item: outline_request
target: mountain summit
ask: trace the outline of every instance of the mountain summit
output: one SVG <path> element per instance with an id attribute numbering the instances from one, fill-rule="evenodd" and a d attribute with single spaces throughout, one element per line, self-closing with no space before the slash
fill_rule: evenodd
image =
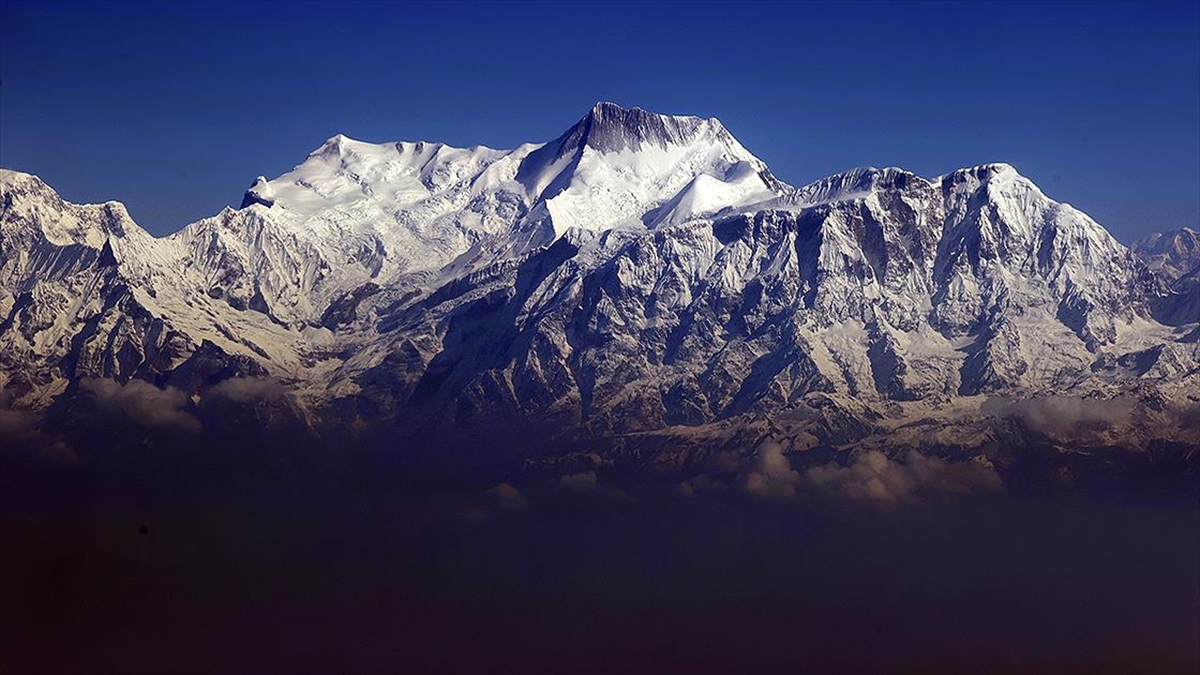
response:
<path id="1" fill-rule="evenodd" d="M 661 115 L 637 108 L 626 109 L 611 103 L 598 103 L 590 112 L 558 138 L 530 153 L 519 169 L 517 178 L 535 197 L 529 223 L 554 238 L 575 227 L 591 230 L 603 230 L 630 224 L 648 226 L 681 220 L 692 215 L 698 200 L 685 193 L 700 193 L 698 201 L 722 207 L 775 197 L 790 189 L 772 176 L 766 165 L 747 151 L 716 119 Z M 666 213 L 660 208 L 669 205 Z"/>
<path id="2" fill-rule="evenodd" d="M 626 109 L 614 103 L 600 102 L 595 105 L 589 113 L 563 135 L 557 144 L 561 152 L 579 149 L 585 146 L 602 153 L 629 151 L 636 152 L 646 145 L 652 145 L 665 150 L 671 146 L 684 145 L 695 142 L 701 134 L 711 139 L 730 136 L 716 118 L 705 119 L 689 116 L 670 116 L 649 112 L 639 108 Z"/>
<path id="3" fill-rule="evenodd" d="M 270 380 L 312 429 L 366 424 L 406 437 L 460 437 L 478 429 L 537 427 L 542 439 L 581 438 L 612 453 L 666 466 L 706 466 L 731 446 L 784 437 L 787 454 L 814 449 L 913 448 L 996 464 L 1013 443 L 1151 450 L 1200 443 L 1187 418 L 1198 385 L 1200 320 L 1193 290 L 1157 280 L 1156 273 L 1083 212 L 1053 200 L 1008 164 L 987 164 L 928 179 L 900 169 L 858 169 L 797 188 L 781 183 L 715 119 L 667 116 L 602 102 L 554 140 L 505 150 L 408 141 L 374 144 L 335 135 L 282 177 L 256 179 L 237 210 L 227 209 L 162 239 L 145 234 L 119 204 L 71 205 L 33 175 L 0 172 L 0 380 L 7 405 L 34 410 L 77 395 L 93 379 L 143 383 L 201 398 L 220 383 Z M 1101 423 L 1047 424 L 1024 418 L 1013 400 L 1057 400 L 1120 401 L 1120 414 Z M 1145 254 L 1172 261 L 1188 246 L 1185 232 Z"/>

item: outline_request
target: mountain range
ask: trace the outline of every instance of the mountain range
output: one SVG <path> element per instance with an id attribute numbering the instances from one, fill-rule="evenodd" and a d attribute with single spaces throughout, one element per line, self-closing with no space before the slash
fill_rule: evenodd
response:
<path id="1" fill-rule="evenodd" d="M 892 459 L 914 452 L 1011 476 L 1033 456 L 1065 480 L 1089 466 L 1127 462 L 1178 465 L 1194 474 L 1200 445 L 1200 247 L 1187 228 L 1124 246 L 1084 212 L 1050 198 L 1008 164 L 984 164 L 928 179 L 898 168 L 859 168 L 800 187 L 784 184 L 715 119 L 664 115 L 602 102 L 554 140 L 502 150 L 424 142 L 366 143 L 335 135 L 282 177 L 255 179 L 237 209 L 229 208 L 159 239 L 139 227 L 120 203 L 70 204 L 36 176 L 9 170 L 0 172 L 0 405 L 23 414 L 64 416 L 117 399 L 147 423 L 189 428 L 208 400 L 233 400 L 261 426 L 285 418 L 315 437 L 343 432 L 390 439 L 397 449 L 424 442 L 452 453 L 498 454 L 503 444 L 527 463 L 565 473 L 603 467 L 689 474 L 741 472 L 768 442 L 786 460 L 782 472 L 758 474 L 790 481 L 787 467 L 877 452 Z M 171 401 L 168 418 L 145 409 L 150 401 Z"/>

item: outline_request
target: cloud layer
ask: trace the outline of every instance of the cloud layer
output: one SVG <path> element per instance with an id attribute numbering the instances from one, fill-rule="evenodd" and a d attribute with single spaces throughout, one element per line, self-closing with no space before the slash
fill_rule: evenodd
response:
<path id="1" fill-rule="evenodd" d="M 1086 399 L 1075 396 L 1057 395 L 1018 400 L 992 398 L 985 402 L 982 409 L 983 413 L 999 417 L 1008 417 L 1020 420 L 1030 429 L 1046 434 L 1058 436 L 1067 436 L 1077 434 L 1082 426 L 1093 424 L 1115 425 L 1128 421 L 1136 405 L 1132 398 L 1123 397 L 1106 400 L 1098 399 Z"/>
<path id="2" fill-rule="evenodd" d="M 989 464 L 976 462 L 950 462 L 911 451 L 901 458 L 892 459 L 881 452 L 872 450 L 860 453 L 847 465 L 831 462 L 801 472 L 794 469 L 779 443 L 768 441 L 760 445 L 753 458 L 747 462 L 735 481 L 738 488 L 752 498 L 773 501 L 792 501 L 803 493 L 842 498 L 886 502 L 917 502 L 931 498 L 943 498 L 999 491 L 1003 481 Z M 680 489 L 685 496 L 694 496 L 699 492 L 694 479 L 682 485 Z"/>
<path id="3" fill-rule="evenodd" d="M 941 498 L 999 491 L 1002 487 L 1000 476 L 989 466 L 973 462 L 952 463 L 935 457 L 927 457 L 916 451 L 909 452 L 903 461 L 892 460 L 879 451 L 868 451 L 858 456 L 852 464 L 844 467 L 833 462 L 806 470 L 802 478 L 804 485 L 820 493 L 848 498 L 889 502 L 911 502 L 931 498 Z"/>
<path id="4" fill-rule="evenodd" d="M 782 446 L 774 441 L 767 441 L 761 444 L 749 468 L 739 476 L 738 482 L 742 490 L 752 497 L 773 501 L 786 501 L 794 499 L 797 495 L 797 487 L 802 483 L 802 476 L 792 468 L 790 462 L 784 454 Z"/>
<path id="5" fill-rule="evenodd" d="M 124 415 L 137 422 L 148 427 L 175 428 L 191 431 L 200 431 L 200 424 L 196 417 L 185 410 L 191 403 L 186 393 L 174 387 L 160 389 L 149 383 L 135 379 L 123 384 L 107 379 L 83 380 L 82 389 L 89 393 L 100 411 Z"/>
<path id="6" fill-rule="evenodd" d="M 206 396 L 214 396 L 238 403 L 251 403 L 261 401 L 272 401 L 284 397 L 287 393 L 287 388 L 276 379 L 262 377 L 235 377 L 223 381 L 207 388 L 202 392 Z"/>

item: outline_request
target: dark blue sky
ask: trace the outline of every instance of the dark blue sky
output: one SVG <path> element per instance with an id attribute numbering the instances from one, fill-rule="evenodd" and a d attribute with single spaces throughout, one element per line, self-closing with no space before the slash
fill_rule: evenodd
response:
<path id="1" fill-rule="evenodd" d="M 798 185 L 857 165 L 896 165 L 930 176 L 988 161 L 1009 161 L 1055 198 L 1077 205 L 1126 241 L 1150 231 L 1200 223 L 1200 3 L 755 4 L 751 3 L 460 4 L 22 3 L 4 1 L 0 13 L 0 165 L 39 174 L 71 201 L 121 200 L 150 231 L 163 234 L 236 202 L 256 175 L 278 176 L 335 132 L 370 141 L 405 139 L 506 147 L 555 137 L 601 99 L 663 112 L 717 117 L 783 180 Z"/>

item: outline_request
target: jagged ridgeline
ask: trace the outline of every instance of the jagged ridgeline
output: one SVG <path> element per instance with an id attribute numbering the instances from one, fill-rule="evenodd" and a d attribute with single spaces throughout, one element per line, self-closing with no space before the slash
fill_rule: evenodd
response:
<path id="1" fill-rule="evenodd" d="M 555 140 L 503 150 L 422 142 L 366 143 L 335 135 L 282 177 L 255 180 L 237 210 L 228 209 L 160 239 L 137 227 L 121 204 L 71 205 L 35 176 L 5 170 L 0 177 L 0 377 L 6 407 L 33 411 L 98 390 L 96 381 L 179 394 L 182 414 L 223 392 L 268 392 L 316 435 L 329 428 L 385 428 L 397 437 L 466 436 L 488 428 L 538 429 L 529 446 L 554 438 L 653 467 L 699 466 L 772 437 L 793 457 L 807 450 L 912 450 L 999 463 L 1013 447 L 1117 448 L 1146 456 L 1200 447 L 1195 417 L 1200 390 L 1200 310 L 1195 233 L 1187 229 L 1142 243 L 1143 261 L 1083 212 L 1049 198 L 1011 166 L 991 163 L 928 179 L 900 169 L 857 169 L 796 189 L 781 182 L 715 119 L 661 115 L 602 102 Z"/>

